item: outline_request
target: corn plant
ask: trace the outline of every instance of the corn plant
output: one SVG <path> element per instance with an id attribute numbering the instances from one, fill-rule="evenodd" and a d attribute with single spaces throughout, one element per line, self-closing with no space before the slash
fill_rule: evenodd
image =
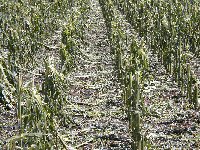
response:
<path id="1" fill-rule="evenodd" d="M 17 135 L 7 139 L 5 149 L 64 149 L 68 149 L 67 145 L 59 132 L 59 126 L 67 126 L 68 123 L 74 123 L 68 114 L 63 114 L 66 101 L 68 85 L 66 78 L 68 73 L 74 65 L 74 60 L 80 46 L 84 41 L 84 34 L 83 27 L 86 19 L 87 19 L 86 15 L 89 9 L 88 4 L 89 1 L 75 1 L 71 0 L 55 1 L 44 0 L 28 1 L 11 1 L 5 0 L 0 6 L 0 50 L 0 99 L 9 109 L 9 105 L 17 106 L 17 113 L 19 133 Z M 53 50 L 55 54 L 60 54 L 60 60 L 56 62 L 49 58 L 49 57 Z M 60 39 L 60 36 L 62 36 L 62 44 L 58 46 L 49 46 L 55 41 Z M 42 71 L 41 74 L 37 74 L 39 67 Z M 61 69 L 55 64 L 59 64 L 63 67 Z M 58 35 L 59 31 L 63 31 L 61 35 Z M 57 39 L 53 39 L 56 33 Z M 26 80 L 30 78 L 30 82 Z M 64 23 L 66 26 L 62 27 Z"/>
<path id="2" fill-rule="evenodd" d="M 7 107 L 5 108 L 10 109 L 11 106 L 15 103 L 13 99 L 14 98 L 14 94 L 12 93 L 14 93 L 16 89 L 16 85 L 15 87 L 17 80 L 15 78 L 14 74 L 12 74 L 12 73 L 9 69 L 5 62 L 5 60 L 2 56 L 2 58 L 0 58 L 0 85 L 1 93 L 0 91 L 1 99 L 1 103 L 2 103 Z"/>
<path id="3" fill-rule="evenodd" d="M 110 41 L 111 51 L 115 58 L 116 69 L 118 70 L 118 76 L 121 82 L 123 93 L 123 97 L 129 122 L 129 128 L 131 133 L 132 141 L 132 149 L 143 149 L 143 139 L 141 133 L 141 129 L 140 124 L 141 120 L 141 116 L 142 112 L 140 107 L 138 106 L 142 104 L 142 92 L 143 82 L 146 77 L 144 74 L 148 68 L 148 58 L 146 54 L 146 50 L 142 41 L 138 41 L 136 37 L 132 37 L 132 43 L 128 45 L 127 38 L 127 33 L 123 30 L 122 26 L 119 22 L 121 21 L 116 12 L 112 1 L 104 2 L 106 1 L 99 1 L 101 6 L 104 17 L 107 27 L 108 33 L 108 37 Z"/>
<path id="4" fill-rule="evenodd" d="M 50 62 L 46 62 L 46 67 L 45 78 L 43 84 L 43 89 L 41 90 L 45 92 L 41 94 L 35 86 L 34 83 L 34 77 L 32 78 L 32 82 L 31 87 L 25 87 L 22 83 L 22 77 L 23 76 L 19 75 L 18 84 L 17 94 L 18 98 L 18 117 L 20 130 L 19 135 L 14 136 L 7 140 L 8 144 L 7 143 L 8 148 L 21 148 L 25 147 L 29 148 L 34 147 L 38 149 L 58 149 L 58 147 L 66 147 L 65 143 L 62 139 L 58 132 L 58 127 L 60 120 L 63 120 L 63 105 L 65 102 L 65 98 L 64 94 L 63 89 L 67 89 L 66 85 L 64 81 L 64 75 L 56 70 Z"/>
<path id="5" fill-rule="evenodd" d="M 189 0 L 181 1 L 139 1 L 123 1 L 113 0 L 115 4 L 122 13 L 125 14 L 126 18 L 133 27 L 139 33 L 139 37 L 143 38 L 154 53 L 157 54 L 160 61 L 165 67 L 168 72 L 174 76 L 175 80 L 179 85 L 183 93 L 187 93 L 189 99 L 192 103 L 192 94 L 195 88 L 195 84 L 190 82 L 190 77 L 186 75 L 190 73 L 191 67 L 186 70 L 187 66 L 191 60 L 191 57 L 187 57 L 191 55 L 199 58 L 198 50 L 199 48 L 199 38 L 196 38 L 199 31 L 199 27 L 195 26 L 200 22 L 197 19 L 199 15 L 197 7 L 199 6 L 199 1 L 187 1 Z M 189 84 L 186 89 L 186 83 Z M 192 75 L 195 76 L 195 74 Z"/>

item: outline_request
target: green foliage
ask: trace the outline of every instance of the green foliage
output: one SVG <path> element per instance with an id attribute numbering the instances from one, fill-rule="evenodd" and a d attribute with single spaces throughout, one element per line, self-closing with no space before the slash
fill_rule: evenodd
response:
<path id="1" fill-rule="evenodd" d="M 64 74 L 65 74 L 69 72 L 70 72 L 70 71 L 73 67 L 74 64 L 72 55 L 69 53 L 68 48 L 67 46 L 63 45 L 61 45 L 60 51 L 60 55 L 62 70 Z"/>
<path id="2" fill-rule="evenodd" d="M 141 117 L 140 115 L 141 111 L 139 105 L 143 106 L 142 96 L 143 94 L 142 89 L 144 82 L 147 78 L 145 74 L 149 68 L 149 64 L 148 59 L 146 52 L 147 52 L 143 41 L 138 40 L 136 36 L 132 36 L 125 32 L 123 26 L 119 17 L 112 1 L 100 1 L 102 11 L 106 22 L 108 34 L 108 39 L 109 37 L 112 52 L 115 56 L 116 68 L 118 71 L 118 76 L 121 82 L 121 86 L 123 91 L 123 96 L 127 114 L 129 122 L 129 127 L 133 141 L 132 142 L 132 149 L 141 149 L 142 147 L 141 129 L 140 125 Z M 128 43 L 127 39 L 128 35 L 132 41 Z"/>
<path id="3" fill-rule="evenodd" d="M 194 57 L 199 58 L 199 47 L 200 45 L 198 36 L 200 29 L 197 25 L 199 22 L 199 17 L 198 8 L 200 3 L 197 1 L 187 1 L 189 0 L 181 1 L 149 1 L 113 0 L 105 1 L 99 0 L 107 27 L 108 36 L 113 54 L 115 55 L 116 68 L 117 68 L 123 91 L 123 96 L 129 120 L 130 127 L 133 137 L 133 142 L 132 149 L 142 149 L 141 144 L 137 144 L 141 139 L 137 136 L 139 132 L 140 128 L 138 128 L 138 113 L 141 118 L 140 113 L 141 109 L 137 106 L 143 106 L 143 91 L 144 83 L 148 78 L 149 65 L 148 56 L 148 51 L 150 50 L 157 55 L 160 61 L 165 68 L 175 79 L 181 89 L 182 93 L 186 93 L 189 100 L 197 109 L 198 105 L 198 91 L 197 78 L 194 72 L 192 70 L 195 68 L 190 67 L 190 63 Z M 134 36 L 127 34 L 120 23 L 123 21 L 119 18 L 118 9 L 123 14 L 131 25 L 136 35 Z M 131 39 L 127 40 L 128 35 Z"/>
<path id="4" fill-rule="evenodd" d="M 200 45 L 198 36 L 200 29 L 197 25 L 199 22 L 199 14 L 198 8 L 200 4 L 199 1 L 190 1 L 186 0 L 182 1 L 179 0 L 175 1 L 172 0 L 168 1 L 129 1 L 125 1 L 113 0 L 116 5 L 123 14 L 125 14 L 127 20 L 138 33 L 140 38 L 143 38 L 147 44 L 147 45 L 153 52 L 157 54 L 161 62 L 165 67 L 168 72 L 173 75 L 176 81 L 182 89 L 182 93 L 186 93 L 190 101 L 192 102 L 193 97 L 191 93 L 195 93 L 196 85 L 190 82 L 190 73 L 192 68 L 187 67 L 194 58 L 199 59 L 199 47 Z M 195 74 L 192 75 L 195 76 Z"/>
<path id="5" fill-rule="evenodd" d="M 8 139 L 5 146 L 6 149 L 63 149 L 67 149 L 67 145 L 58 131 L 58 126 L 65 126 L 69 123 L 72 123 L 71 118 L 68 114 L 63 113 L 65 108 L 68 87 L 67 76 L 74 66 L 75 58 L 82 41 L 84 40 L 84 22 L 87 18 L 86 15 L 89 8 L 88 5 L 88 1 L 58 0 L 52 1 L 48 0 L 22 1 L 5 0 L 0 5 L 0 70 L 0 103 L 10 106 L 17 106 L 17 116 L 18 120 L 19 134 Z M 53 59 L 56 55 L 56 61 Z M 60 31 L 62 32 L 60 36 Z"/>

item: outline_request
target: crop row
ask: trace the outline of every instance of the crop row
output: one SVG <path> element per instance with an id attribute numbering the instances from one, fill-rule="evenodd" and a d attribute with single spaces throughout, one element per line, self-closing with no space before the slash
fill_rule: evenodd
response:
<path id="1" fill-rule="evenodd" d="M 138 33 L 140 37 L 142 37 L 146 41 L 148 48 L 152 50 L 157 55 L 161 62 L 169 73 L 174 76 L 175 80 L 179 85 L 181 89 L 182 93 L 186 94 L 190 102 L 194 104 L 195 108 L 199 108 L 198 87 L 198 78 L 193 69 L 191 65 L 191 61 L 194 61 L 199 58 L 200 39 L 199 36 L 200 30 L 199 25 L 200 23 L 198 18 L 200 17 L 199 8 L 200 3 L 197 1 L 191 1 L 187 0 L 181 1 L 178 0 L 174 1 L 173 0 L 169 1 L 129 1 L 113 0 L 115 4 L 121 12 L 125 15 L 127 20 Z"/>
<path id="2" fill-rule="evenodd" d="M 79 0 L 79 1 L 68 0 L 58 1 L 41 0 L 31 1 L 15 1 L 5 0 L 0 6 L 0 102 L 4 104 L 7 109 L 12 109 L 13 106 L 17 106 L 17 113 L 18 123 L 17 127 L 20 133 L 6 140 L 5 149 L 21 149 L 25 148 L 30 149 L 68 149 L 66 142 L 63 136 L 59 131 L 59 128 L 65 126 L 69 123 L 73 123 L 72 119 L 67 113 L 65 109 L 65 104 L 68 103 L 67 96 L 68 83 L 66 79 L 68 73 L 74 65 L 74 61 L 84 37 L 84 23 L 87 12 L 89 9 L 88 1 Z M 0 141 L 0 145 L 3 145 L 2 141 Z"/>
<path id="3" fill-rule="evenodd" d="M 132 149 L 140 149 L 144 147 L 144 141 L 143 136 L 141 132 L 141 124 L 140 126 L 142 115 L 143 98 L 144 98 L 143 92 L 145 80 L 148 78 L 147 73 L 149 68 L 149 64 L 147 52 L 144 41 L 142 39 L 138 41 L 137 35 L 134 35 L 131 30 L 126 30 L 123 19 L 115 8 L 114 4 L 111 0 L 107 1 L 99 0 L 105 20 L 107 26 L 108 36 L 110 43 L 111 51 L 115 58 L 116 69 L 118 70 L 118 76 L 121 83 L 121 87 L 123 91 L 122 95 L 126 109 L 127 117 L 128 115 L 130 134 L 131 132 L 132 144 Z"/>
<path id="4" fill-rule="evenodd" d="M 132 149 L 142 149 L 144 145 L 140 124 L 141 120 L 143 101 L 143 94 L 144 82 L 148 79 L 149 63 L 148 54 L 150 51 L 154 54 L 158 56 L 159 60 L 169 74 L 173 75 L 174 79 L 178 84 L 182 93 L 186 95 L 195 108 L 199 108 L 198 79 L 190 62 L 199 58 L 199 47 L 200 43 L 199 38 L 199 30 L 200 32 L 199 23 L 199 2 L 197 1 L 151 1 L 114 0 L 105 1 L 99 0 L 106 23 L 111 50 L 115 57 L 116 65 L 123 92 L 123 98 L 125 103 L 128 119 L 129 117 L 130 130 L 132 134 Z M 129 28 L 133 28 L 133 32 L 127 32 L 123 21 L 122 13 L 130 24 Z"/>

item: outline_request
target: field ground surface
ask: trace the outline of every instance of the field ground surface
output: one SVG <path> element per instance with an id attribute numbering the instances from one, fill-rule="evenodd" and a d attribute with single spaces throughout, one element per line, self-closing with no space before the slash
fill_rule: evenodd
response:
<path id="1" fill-rule="evenodd" d="M 86 22 L 84 40 L 86 46 L 81 50 L 82 54 L 75 57 L 75 68 L 69 74 L 68 78 L 69 89 L 67 98 L 70 104 L 66 104 L 63 109 L 67 112 L 70 110 L 68 114 L 73 119 L 72 123 L 66 126 L 61 126 L 57 128 L 61 135 L 67 135 L 66 142 L 69 150 L 77 149 L 84 150 L 100 149 L 105 150 L 131 150 L 131 134 L 129 131 L 129 126 L 125 111 L 124 103 L 122 97 L 122 91 L 117 77 L 117 73 L 115 68 L 114 57 L 111 53 L 106 27 L 101 8 L 97 0 L 90 0 L 91 9 L 88 14 L 88 19 Z M 192 108 L 187 99 L 186 95 L 182 94 L 178 85 L 174 82 L 174 78 L 166 72 L 156 55 L 149 51 L 148 55 L 150 63 L 151 79 L 146 83 L 144 105 L 146 112 L 142 119 L 142 129 L 141 131 L 145 138 L 147 149 L 200 149 L 200 116 L 199 111 Z M 15 106 L 9 106 L 9 111 L 2 103 L 0 106 L 0 146 L 6 144 L 6 139 L 15 135 L 19 134 L 18 129 L 16 110 Z M 192 65 L 196 68 L 196 72 L 199 79 L 200 65 L 200 60 L 196 60 Z M 124 24 L 131 28 L 123 15 L 119 11 L 120 17 L 124 19 Z M 59 33 L 56 38 L 57 42 L 59 45 L 60 35 Z M 55 58 L 58 55 L 51 52 Z"/>

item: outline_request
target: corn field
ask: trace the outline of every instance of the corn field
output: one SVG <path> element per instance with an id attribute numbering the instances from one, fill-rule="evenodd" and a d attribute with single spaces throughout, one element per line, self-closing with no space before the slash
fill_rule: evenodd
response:
<path id="1" fill-rule="evenodd" d="M 63 106 L 68 103 L 66 97 L 68 86 L 66 79 L 67 75 L 75 65 L 75 57 L 80 53 L 78 50 L 83 40 L 83 28 L 86 14 L 89 9 L 87 1 L 79 1 L 75 2 L 66 0 L 62 1 L 50 1 L 46 0 L 42 1 L 5 1 L 1 2 L 0 13 L 1 20 L 0 27 L 1 34 L 0 35 L 1 42 L 0 67 L 1 69 L 0 74 L 1 92 L 0 90 L 1 99 L 0 99 L 7 108 L 16 107 L 17 111 L 17 118 L 19 133 L 7 140 L 6 149 L 21 149 L 25 148 L 32 149 L 58 149 L 63 148 L 68 149 L 58 130 L 59 124 L 65 124 L 72 121 L 72 120 L 65 111 Z"/>
<path id="2" fill-rule="evenodd" d="M 167 1 L 155 0 L 72 0 L 37 0 L 33 1 L 11 0 L 2 0 L 0 5 L 0 108 L 0 129 L 0 149 L 42 149 L 62 149 L 71 150 L 78 149 L 82 150 L 91 149 L 129 149 L 133 150 L 154 149 L 200 149 L 199 123 L 200 119 L 199 111 L 200 107 L 200 36 L 200 2 L 196 0 L 171 0 Z M 12 120 L 9 126 L 5 120 Z M 6 132 L 11 129 L 11 133 Z"/>

